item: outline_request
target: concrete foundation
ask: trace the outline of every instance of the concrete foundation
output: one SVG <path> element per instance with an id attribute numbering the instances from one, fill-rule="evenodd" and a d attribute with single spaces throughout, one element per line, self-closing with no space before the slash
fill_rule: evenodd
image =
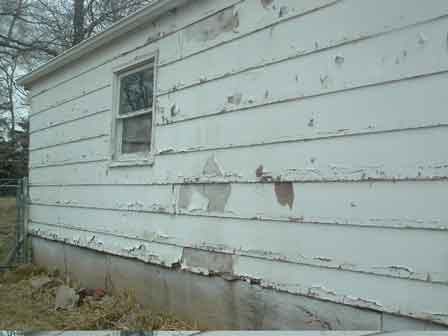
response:
<path id="1" fill-rule="evenodd" d="M 141 303 L 156 312 L 171 313 L 179 318 L 198 323 L 199 327 L 210 329 L 251 329 L 356 330 L 442 330 L 447 328 L 427 322 L 319 300 L 263 288 L 240 280 L 228 280 L 218 276 L 205 276 L 178 269 L 171 269 L 111 255 L 104 254 L 70 245 L 34 237 L 32 241 L 34 258 L 35 263 L 51 268 L 57 268 L 65 275 L 77 280 L 85 287 L 103 287 L 109 290 L 133 289 Z M 225 268 L 226 264 L 224 259 L 220 268 Z"/>

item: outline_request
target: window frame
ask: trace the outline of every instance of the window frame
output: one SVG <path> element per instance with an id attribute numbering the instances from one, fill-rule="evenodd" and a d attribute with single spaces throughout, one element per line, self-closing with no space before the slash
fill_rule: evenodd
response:
<path id="1" fill-rule="evenodd" d="M 113 167 L 143 165 L 152 165 L 154 162 L 155 146 L 154 142 L 155 138 L 156 100 L 157 69 L 158 59 L 158 50 L 151 53 L 136 57 L 130 62 L 125 63 L 118 66 L 113 69 L 113 95 L 111 141 L 111 161 L 109 166 Z M 153 73 L 153 85 L 152 106 L 148 108 L 120 115 L 121 79 L 126 76 L 148 68 L 152 69 Z M 144 152 L 128 153 L 122 153 L 123 128 L 123 124 L 122 120 L 146 114 L 151 114 L 151 130 L 150 149 Z"/>

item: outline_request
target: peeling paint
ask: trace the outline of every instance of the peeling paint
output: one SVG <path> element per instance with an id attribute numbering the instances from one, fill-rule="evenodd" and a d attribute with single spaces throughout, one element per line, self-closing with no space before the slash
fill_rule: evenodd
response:
<path id="1" fill-rule="evenodd" d="M 448 53 L 448 31 L 446 34 L 445 41 L 446 50 Z"/>
<path id="2" fill-rule="evenodd" d="M 420 31 L 418 38 L 418 44 L 423 47 L 427 43 L 427 39 L 425 35 L 421 32 Z"/>
<path id="3" fill-rule="evenodd" d="M 245 280 L 252 284 L 257 284 L 265 288 L 269 288 L 294 294 L 297 294 L 366 308 L 396 313 L 398 312 L 390 307 L 381 305 L 378 301 L 337 293 L 333 290 L 328 289 L 321 285 L 313 285 L 309 287 L 303 287 L 299 284 L 284 284 L 260 279 L 260 278 L 239 273 L 232 267 L 232 271 L 237 273 L 227 273 L 230 269 L 232 255 L 239 251 L 233 250 L 223 253 L 218 250 L 226 250 L 225 246 L 215 247 L 204 245 L 199 248 L 208 250 L 213 253 L 197 251 L 193 247 L 191 253 L 190 264 L 182 262 L 186 254 L 184 248 L 181 255 L 177 254 L 172 256 L 168 255 L 164 257 L 160 255 L 161 251 L 157 251 L 152 248 L 146 243 L 137 242 L 133 243 L 120 242 L 108 239 L 103 249 L 98 246 L 91 246 L 96 249 L 138 259 L 148 263 L 152 263 L 176 269 L 178 264 L 182 268 L 194 273 L 209 275 L 218 275 L 225 279 L 230 281 L 239 280 Z M 58 241 L 66 241 L 68 244 L 73 242 L 67 240 L 61 231 L 61 235 L 36 228 L 31 228 L 31 233 Z M 83 247 L 89 246 L 88 241 L 93 235 L 85 235 L 81 243 L 76 245 Z M 422 317 L 431 320 L 439 321 L 440 317 L 430 314 Z M 209 263 L 222 266 L 213 266 L 210 270 L 205 266 Z M 124 250 L 117 250 L 116 248 L 124 245 L 128 247 Z M 282 261 L 281 256 L 271 259 Z M 407 313 L 398 311 L 399 314 Z M 258 254 L 253 251 L 254 256 Z M 221 260 L 215 263 L 214 260 Z"/>
<path id="4" fill-rule="evenodd" d="M 389 266 L 376 266 L 372 268 L 377 268 L 386 269 L 391 271 L 395 273 L 404 273 L 410 275 L 414 273 L 412 269 L 408 267 L 399 265 L 393 265 Z"/>
<path id="5" fill-rule="evenodd" d="M 218 163 L 215 156 L 213 154 L 207 161 L 203 170 L 203 174 L 206 176 L 223 176 L 223 172 L 218 164 Z"/>
<path id="6" fill-rule="evenodd" d="M 184 248 L 182 258 L 182 269 L 193 269 L 207 275 L 210 274 L 233 274 L 233 259 L 232 255 L 228 254 L 219 253 L 200 250 L 189 248 Z"/>
<path id="7" fill-rule="evenodd" d="M 341 66 L 343 64 L 345 60 L 343 56 L 339 55 L 337 55 L 334 60 L 336 65 Z"/>
<path id="8" fill-rule="evenodd" d="M 185 184 L 181 185 L 179 192 L 177 204 L 179 209 L 191 212 L 199 211 L 202 212 L 224 212 L 228 200 L 231 192 L 231 187 L 230 183 L 207 183 L 187 184 L 194 181 L 185 181 Z M 208 178 L 213 177 L 223 177 L 224 175 L 214 155 L 208 158 L 202 172 L 204 176 Z M 200 177 L 196 178 L 199 182 Z"/>
<path id="9" fill-rule="evenodd" d="M 239 26 L 239 17 L 237 11 L 236 13 L 233 7 L 225 10 L 213 16 L 206 19 L 201 22 L 190 27 L 185 30 L 185 34 L 187 41 L 193 41 L 204 42 L 213 40 L 223 33 L 234 32 Z"/>
<path id="10" fill-rule="evenodd" d="M 149 35 L 146 41 L 147 45 L 148 44 L 152 43 L 158 40 L 164 36 L 164 32 L 158 31 L 160 32 L 154 33 L 156 34 Z"/>
<path id="11" fill-rule="evenodd" d="M 327 89 L 328 87 L 329 76 L 327 75 L 321 75 L 320 77 L 320 81 L 322 88 L 323 88 Z"/>
<path id="12" fill-rule="evenodd" d="M 234 79 L 223 79 L 235 75 L 235 86 L 225 87 L 225 90 L 220 87 L 214 100 L 212 94 L 206 96 L 218 105 L 215 111 L 239 111 L 247 108 L 247 105 L 255 102 L 264 103 L 255 108 L 265 108 L 264 106 L 276 106 L 274 103 L 286 102 L 287 99 L 296 99 L 300 95 L 317 97 L 307 101 L 318 102 L 328 98 L 320 93 L 327 93 L 322 89 L 331 86 L 331 89 L 342 91 L 330 97 L 342 97 L 350 92 L 374 92 L 379 86 L 375 86 L 378 83 L 385 87 L 390 84 L 389 81 L 399 80 L 403 77 L 383 76 L 383 71 L 366 73 L 365 77 L 371 79 L 364 81 L 363 77 L 356 77 L 352 72 L 358 75 L 360 72 L 356 70 L 356 62 L 353 61 L 358 57 L 367 64 L 382 66 L 387 70 L 386 66 L 391 66 L 390 71 L 400 71 L 400 76 L 414 76 L 417 70 L 420 76 L 437 70 L 423 65 L 425 59 L 415 63 L 415 71 L 404 68 L 413 64 L 414 58 L 436 53 L 415 53 L 417 43 L 421 47 L 431 47 L 434 44 L 441 44 L 441 51 L 445 53 L 444 47 L 448 51 L 448 36 L 444 31 L 434 39 L 433 22 L 442 22 L 442 19 L 438 17 L 435 21 L 421 18 L 419 23 L 406 21 L 405 29 L 400 29 L 389 22 L 381 22 L 381 26 L 389 27 L 390 31 L 380 30 L 379 27 L 366 26 L 366 31 L 354 33 L 353 36 L 342 32 L 337 35 L 319 35 L 319 43 L 314 41 L 311 35 L 304 40 L 298 38 L 295 40 L 300 41 L 300 46 L 293 43 L 282 45 L 273 43 L 279 41 L 274 38 L 283 37 L 282 42 L 294 37 L 294 31 L 290 36 L 281 35 L 281 27 L 286 27 L 293 20 L 292 15 L 296 13 L 289 13 L 295 10 L 291 2 L 264 0 L 250 4 L 259 11 L 260 17 L 255 19 L 273 25 L 268 29 L 272 40 L 269 40 L 269 34 L 262 35 L 264 28 L 257 22 L 255 24 L 244 21 L 241 30 L 244 32 L 240 35 L 233 34 L 240 27 L 240 14 L 233 7 L 214 15 L 213 12 L 207 12 L 207 19 L 198 18 L 194 23 L 189 24 L 172 35 L 175 36 L 179 45 L 176 45 L 176 52 L 180 53 L 178 58 L 177 55 L 168 55 L 170 50 L 161 45 L 162 58 L 173 57 L 167 61 L 165 58 L 160 62 L 166 68 L 161 72 L 161 81 L 166 87 L 164 89 L 173 88 L 173 90 L 188 87 L 197 81 L 202 84 L 210 81 L 210 83 L 222 82 L 225 85 Z M 213 138 L 208 137 L 209 133 L 193 134 L 205 142 L 182 144 L 184 147 L 179 150 L 179 145 L 174 142 L 168 144 L 160 141 L 160 147 L 167 148 L 160 151 L 159 154 L 197 151 L 197 154 L 176 156 L 182 164 L 182 171 L 177 171 L 171 167 L 181 167 L 173 164 L 178 162 L 173 156 L 160 157 L 155 170 L 144 170 L 142 173 L 128 169 L 125 174 L 111 170 L 106 179 L 102 174 L 102 166 L 96 170 L 76 166 L 72 170 L 65 170 L 60 179 L 62 182 L 71 181 L 71 183 L 172 184 L 170 205 L 165 204 L 168 209 L 171 205 L 170 214 L 176 214 L 178 208 L 189 212 L 224 212 L 233 187 L 236 196 L 236 186 L 228 182 L 253 183 L 267 188 L 269 205 L 282 215 L 278 222 L 269 223 L 266 220 L 269 214 L 266 210 L 242 213 L 246 217 L 255 219 L 261 223 L 250 222 L 248 225 L 258 225 L 257 230 L 261 230 L 260 227 L 274 226 L 281 221 L 281 225 L 286 230 L 288 227 L 307 227 L 312 223 L 306 222 L 310 217 L 310 209 L 308 208 L 293 213 L 291 212 L 290 222 L 305 223 L 307 224 L 295 225 L 284 221 L 289 213 L 286 205 L 292 210 L 295 201 L 295 191 L 292 182 L 319 182 L 331 188 L 331 183 L 325 182 L 336 181 L 341 184 L 343 181 L 364 182 L 372 178 L 384 181 L 402 180 L 398 182 L 405 184 L 406 178 L 413 178 L 415 176 L 415 161 L 399 156 L 396 161 L 392 156 L 364 156 L 365 152 L 357 152 L 358 148 L 368 148 L 369 142 L 364 145 L 361 140 L 367 138 L 381 139 L 382 135 L 368 136 L 364 134 L 356 138 L 349 138 L 361 141 L 359 147 L 346 147 L 342 139 L 348 139 L 348 136 L 339 139 L 315 141 L 315 138 L 292 137 L 304 130 L 305 133 L 313 133 L 320 137 L 322 134 L 334 135 L 338 133 L 358 134 L 354 133 L 365 128 L 368 124 L 375 124 L 378 130 L 386 130 L 385 126 L 383 129 L 380 121 L 370 120 L 357 128 L 355 123 L 346 125 L 342 122 L 339 124 L 330 123 L 330 119 L 326 119 L 313 109 L 313 114 L 304 113 L 300 123 L 290 123 L 299 127 L 288 135 L 285 132 L 279 138 L 286 143 L 288 141 L 314 140 L 301 147 L 302 142 L 295 147 L 287 148 L 288 145 L 277 143 L 275 149 L 265 146 L 269 142 L 278 138 L 232 138 L 231 134 L 228 141 L 223 135 L 231 132 L 225 132 L 220 128 L 220 134 Z M 217 240 L 215 245 L 212 244 L 215 242 L 205 241 L 210 250 L 216 250 L 205 255 L 192 248 L 189 250 L 185 245 L 194 244 L 186 239 L 190 238 L 186 230 L 176 236 L 181 231 L 170 231 L 171 228 L 165 228 L 168 234 L 158 230 L 163 226 L 158 223 L 148 230 L 154 230 L 148 238 L 163 245 L 176 248 L 176 255 L 169 258 L 152 245 L 123 239 L 125 238 L 103 238 L 105 236 L 87 234 L 67 236 L 61 232 L 64 230 L 59 228 L 48 229 L 48 231 L 39 234 L 60 241 L 68 240 L 74 244 L 104 250 L 105 246 L 114 253 L 165 265 L 171 265 L 173 269 L 182 267 L 193 272 L 233 272 L 234 265 L 229 260 L 232 256 L 219 254 L 218 249 L 228 250 L 229 253 L 250 255 L 250 259 L 264 258 L 265 263 L 267 258 L 275 261 L 281 260 L 286 263 L 303 263 L 327 271 L 330 267 L 332 274 L 363 273 L 362 277 L 368 278 L 372 274 L 382 281 L 383 277 L 389 277 L 390 283 L 396 283 L 398 278 L 404 285 L 406 283 L 416 284 L 416 286 L 429 287 L 431 284 L 419 283 L 424 273 L 424 280 L 432 281 L 439 276 L 446 281 L 446 275 L 434 271 L 434 268 L 419 265 L 419 261 L 409 259 L 409 266 L 401 266 L 398 263 L 408 265 L 407 259 L 387 260 L 386 265 L 381 265 L 383 262 L 378 262 L 379 266 L 372 266 L 372 259 L 365 263 L 351 260 L 349 255 L 346 260 L 344 256 L 334 256 L 324 247 L 317 246 L 308 256 L 298 255 L 301 250 L 291 247 L 291 250 L 283 249 L 281 253 L 275 253 L 279 241 L 263 250 L 264 246 L 256 245 L 254 242 L 262 235 L 256 232 L 249 242 L 232 245 L 234 238 L 236 242 L 236 235 L 241 232 L 235 232 L 234 237 L 226 225 L 231 221 L 239 221 L 234 218 L 221 221 L 226 223 L 216 231 L 213 231 L 213 235 L 207 231 L 204 240 Z M 282 64 L 308 64 L 308 60 L 322 59 L 322 64 L 309 61 L 309 69 L 297 67 L 272 75 L 273 81 L 258 81 L 259 78 L 246 77 L 260 85 L 252 91 L 245 88 L 250 87 L 250 81 L 238 81 L 239 78 L 246 78 L 245 72 L 254 64 L 236 62 L 237 64 L 223 62 L 223 67 L 214 72 L 201 73 L 182 80 L 187 81 L 183 83 L 177 78 L 167 76 L 169 69 L 176 68 L 175 64 L 198 64 L 191 61 L 204 55 L 209 55 L 209 59 L 213 60 L 215 55 L 219 55 L 221 44 L 229 51 L 235 51 L 234 45 L 245 45 L 245 39 L 231 40 L 234 37 L 242 37 L 247 34 L 247 41 L 256 41 L 257 36 L 265 36 L 273 46 L 281 46 L 272 54 L 269 53 L 263 55 L 262 63 L 260 58 L 252 60 L 260 74 L 272 68 L 284 69 Z M 268 278 L 271 273 L 245 275 L 250 283 L 268 287 L 287 289 L 304 295 L 312 295 L 324 300 L 328 298 L 336 303 L 344 300 L 349 304 L 383 311 L 381 304 L 370 299 L 370 292 L 368 296 L 354 290 L 357 288 L 350 288 L 354 297 L 344 297 L 344 290 L 340 289 L 336 290 L 338 293 L 326 289 L 323 286 L 314 286 L 307 292 L 308 289 L 300 287 L 301 277 L 292 278 L 291 284 L 281 284 L 281 277 L 270 283 L 262 277 Z M 378 212 L 379 218 L 363 217 L 360 222 L 353 223 L 355 216 L 363 216 L 369 202 L 355 197 L 347 199 L 343 205 L 354 216 L 349 218 L 331 218 L 336 222 L 330 224 L 341 224 L 341 229 L 357 225 L 396 227 L 394 229 L 399 229 L 404 233 L 409 233 L 411 229 L 427 229 L 423 225 L 430 225 L 425 212 L 420 219 L 388 218 L 384 213 Z M 184 93 L 177 92 L 171 96 L 170 94 L 168 103 L 160 106 L 161 118 L 164 124 L 174 121 L 168 117 L 171 114 L 171 118 L 180 115 L 182 106 L 182 113 L 188 118 L 191 111 L 196 111 L 188 99 L 184 101 L 178 98 Z M 414 29 L 412 34 L 405 44 L 397 43 L 397 49 L 390 49 L 390 54 L 378 55 L 378 64 L 369 55 L 375 54 L 375 49 L 364 49 L 365 43 L 372 43 L 373 47 L 377 46 L 374 43 L 383 40 L 392 42 L 390 46 L 394 47 L 393 37 L 402 36 L 407 30 Z M 143 198 L 145 204 L 135 201 L 131 197 L 129 203 L 127 199 L 114 200 L 113 205 L 118 207 L 117 213 L 124 212 L 125 209 L 140 210 L 144 208 L 144 211 L 155 210 L 163 212 L 163 204 L 151 204 L 153 202 Z M 435 179 L 445 173 L 447 165 L 422 166 L 418 168 L 418 178 L 428 178 L 434 174 Z M 290 96 L 289 91 L 278 91 L 277 87 L 270 87 L 277 80 L 287 79 L 295 85 L 285 85 L 285 87 L 291 87 L 291 92 L 294 91 Z M 214 156 L 208 157 L 211 151 L 218 152 L 226 167 L 234 173 L 224 173 Z M 50 219 L 60 225 L 67 218 L 58 207 L 57 214 Z M 302 52 L 311 56 L 304 57 L 296 63 L 291 58 L 299 47 L 303 49 Z M 387 299 L 384 299 L 385 305 L 388 305 L 384 310 L 399 313 L 398 307 L 393 305 Z M 319 11 L 313 11 L 314 14 L 297 20 L 305 23 L 319 17 Z M 67 206 L 77 204 L 76 198 L 74 200 L 58 200 L 58 204 Z M 148 38 L 147 44 L 162 37 L 165 33 L 159 32 Z M 241 18 L 245 20 L 249 17 L 243 14 L 247 0 L 237 4 L 241 8 Z M 329 147 L 331 150 L 325 151 L 327 148 L 319 144 L 340 142 L 340 147 Z M 312 310 L 303 309 L 310 321 L 317 321 Z M 134 213 L 123 214 L 122 223 L 129 222 L 133 219 Z M 272 173 L 266 171 L 262 165 L 255 169 L 256 179 L 254 178 L 254 169 L 258 163 L 262 162 L 272 170 Z M 289 153 L 299 153 L 296 160 L 283 160 Z M 398 135 L 409 131 L 397 128 L 393 129 L 390 134 Z M 53 159 L 55 155 L 48 155 L 40 160 L 43 165 Z M 369 38 L 359 43 L 352 43 L 356 33 L 356 38 L 364 36 Z M 348 148 L 345 155 L 334 154 L 338 148 Z M 76 159 L 86 158 L 86 154 L 72 153 Z M 111 235 L 124 233 L 118 228 L 111 229 Z M 344 56 L 334 54 L 331 48 L 338 46 L 337 50 L 342 52 Z M 190 99 L 201 108 L 205 101 Z M 208 158 L 201 175 L 201 160 Z M 375 85 L 361 90 L 348 91 L 362 86 Z M 405 308 L 410 303 L 402 298 L 401 306 Z M 326 123 L 334 125 L 334 128 L 321 129 Z M 440 43 L 427 43 L 425 33 L 432 41 L 439 41 Z M 341 77 L 344 74 L 335 66 L 342 66 L 347 76 Z M 316 49 L 324 48 L 319 54 L 312 50 L 313 44 Z M 274 185 L 264 184 L 259 182 L 277 181 Z M 413 56 L 406 59 L 404 63 L 404 58 L 408 56 L 408 52 L 402 48 L 409 48 L 409 54 Z M 359 154 L 359 157 L 354 156 L 357 160 L 351 160 L 351 153 Z M 61 157 L 61 162 L 71 162 L 67 157 Z M 183 216 L 194 221 L 201 217 Z M 234 197 L 241 204 L 245 199 L 241 197 Z M 300 201 L 295 207 L 302 207 L 302 192 Z M 231 217 L 228 211 L 227 216 L 220 214 L 214 217 Z M 280 18 L 291 15 L 291 19 L 277 20 Z M 373 165 L 378 162 L 384 165 L 373 168 Z M 180 258 L 178 247 L 184 248 Z M 262 123 L 262 113 L 256 121 Z M 51 181 L 51 178 L 39 178 L 44 181 Z M 173 125 L 160 129 L 174 129 Z M 425 159 L 433 160 L 433 156 L 425 156 Z M 393 62 L 402 65 L 393 68 Z M 293 82 L 299 82 L 299 75 L 294 75 L 300 73 L 300 86 Z M 255 148 L 240 150 L 243 146 Z M 276 195 L 276 200 L 272 194 L 272 186 Z M 418 81 L 424 82 L 427 78 L 419 78 Z M 372 227 L 358 229 L 361 230 L 371 230 Z M 206 112 L 213 112 L 212 105 Z M 190 123 L 179 123 L 179 125 L 192 125 Z M 329 282 L 329 288 L 337 282 Z M 352 52 L 352 47 L 357 52 L 359 47 L 360 53 Z M 176 179 L 177 173 L 184 175 Z M 320 219 L 322 225 L 322 218 L 315 219 L 317 224 Z M 204 89 L 210 84 L 199 86 Z M 172 102 L 179 101 L 180 107 Z M 284 3 L 291 4 L 291 10 Z M 208 214 L 201 214 L 203 220 Z M 388 263 L 398 262 L 390 267 Z M 172 137 L 181 141 L 182 137 Z M 243 234 L 253 234 L 242 230 Z M 200 245 L 199 239 L 193 243 Z M 241 273 L 251 271 L 246 268 Z M 241 164 L 233 161 L 238 161 L 241 156 Z M 194 117 L 202 116 L 198 112 Z M 253 127 L 254 123 L 245 123 Z M 175 216 L 163 216 L 171 219 Z M 125 245 L 125 251 L 119 250 Z M 164 172 L 159 174 L 158 168 Z M 321 226 L 323 230 L 329 226 Z M 402 81 L 410 84 L 412 81 Z M 308 215 L 304 217 L 301 214 L 306 213 Z M 217 43 L 210 43 L 211 39 Z M 235 55 L 230 53 L 221 55 Z M 401 144 L 396 147 L 402 149 Z M 424 33 L 418 34 L 421 29 Z M 205 122 L 201 125 L 210 125 Z M 431 225 L 438 222 L 436 219 Z M 230 235 L 223 238 L 221 235 Z M 425 307 L 428 310 L 433 306 Z M 321 325 L 322 329 L 328 326 Z M 220 110 L 222 104 L 226 105 Z M 50 169 L 48 175 L 52 176 Z M 155 217 L 154 214 L 146 215 Z M 347 5 L 341 1 L 341 5 Z M 324 10 L 330 14 L 330 10 Z M 434 24 L 434 28 L 440 28 Z M 380 63 L 383 57 L 384 63 Z M 326 106 L 334 106 L 328 103 Z M 51 125 L 53 122 L 45 122 Z M 254 147 L 261 145 L 266 147 Z M 146 35 L 143 38 L 144 41 L 147 37 Z M 237 216 L 236 212 L 231 214 Z M 442 225 L 443 219 L 439 221 Z M 319 284 L 320 280 L 314 282 Z M 368 101 L 368 98 L 361 101 Z M 277 24 L 276 20 L 282 24 Z M 172 72 L 177 74 L 182 72 Z M 430 78 L 440 78 L 436 76 Z M 313 146 L 307 147 L 311 143 Z M 318 160 L 314 156 L 318 155 Z M 135 232 L 131 234 L 137 236 Z"/>
<path id="13" fill-rule="evenodd" d="M 230 184 L 220 183 L 222 184 L 208 184 L 186 185 L 181 185 L 178 200 L 178 208 L 189 211 L 225 212 L 224 211 L 231 192 L 231 188 Z"/>
<path id="14" fill-rule="evenodd" d="M 274 188 L 278 203 L 284 206 L 288 205 L 290 209 L 292 209 L 294 202 L 294 196 L 295 198 L 293 184 L 289 182 L 277 182 L 274 184 Z"/>
<path id="15" fill-rule="evenodd" d="M 317 256 L 318 257 L 314 257 L 313 259 L 324 262 L 331 262 L 332 260 L 332 259 L 327 257 L 323 257 Z"/>
<path id="16" fill-rule="evenodd" d="M 238 105 L 241 104 L 242 100 L 242 93 L 236 93 L 231 96 L 228 96 L 227 99 L 227 103 L 234 105 Z"/>
<path id="17" fill-rule="evenodd" d="M 263 167 L 264 169 L 263 165 L 261 165 L 256 169 L 255 174 L 257 178 L 259 178 L 263 176 Z"/>
<path id="18" fill-rule="evenodd" d="M 384 306 L 380 303 L 372 300 L 369 300 L 364 298 L 354 297 L 347 295 L 346 295 L 344 299 L 344 303 L 350 303 L 354 305 L 366 306 L 372 308 L 377 307 L 375 308 L 380 308 Z"/>
<path id="19" fill-rule="evenodd" d="M 286 6 L 281 6 L 279 12 L 279 18 L 281 18 L 285 16 L 289 13 L 289 8 Z"/>
<path id="20" fill-rule="evenodd" d="M 177 104 L 173 104 L 170 110 L 171 114 L 171 117 L 174 117 L 180 114 L 180 108 Z"/>
<path id="21" fill-rule="evenodd" d="M 136 210 L 142 209 L 144 208 L 144 204 L 138 201 L 134 201 L 134 202 L 121 203 L 117 203 L 117 208 L 121 209 Z"/>
<path id="22" fill-rule="evenodd" d="M 261 165 L 256 169 L 255 173 L 256 177 L 260 179 L 260 180 L 264 182 L 268 182 L 273 180 L 272 173 L 268 171 L 265 171 L 263 165 Z"/>
<path id="23" fill-rule="evenodd" d="M 272 5 L 272 2 L 273 4 L 274 0 L 260 0 L 260 1 L 262 5 L 265 9 Z"/>
<path id="24" fill-rule="evenodd" d="M 307 315 L 308 319 L 307 323 L 309 324 L 318 323 L 323 330 L 331 330 L 333 329 L 330 323 L 326 321 L 325 321 L 318 317 L 319 315 L 316 313 L 300 305 L 297 305 L 296 307 L 301 310 Z"/>
<path id="25" fill-rule="evenodd" d="M 264 98 L 267 99 L 269 98 L 269 90 L 266 90 L 265 93 Z"/>

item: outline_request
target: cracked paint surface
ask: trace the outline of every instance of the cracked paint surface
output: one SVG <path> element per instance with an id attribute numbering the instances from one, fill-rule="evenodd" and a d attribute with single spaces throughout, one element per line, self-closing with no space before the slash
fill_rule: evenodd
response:
<path id="1" fill-rule="evenodd" d="M 436 231 L 445 236 L 447 230 L 442 212 L 405 215 L 384 209 L 372 215 L 371 199 L 347 198 L 341 207 L 347 210 L 328 215 L 316 201 L 336 202 L 337 195 L 325 199 L 332 184 L 381 183 L 397 186 L 444 182 L 448 166 L 436 149 L 444 142 L 447 123 L 443 115 L 424 108 L 445 96 L 432 93 L 444 87 L 445 59 L 439 55 L 441 50 L 446 54 L 445 7 L 435 2 L 418 11 L 413 3 L 404 10 L 390 3 L 390 15 L 372 20 L 369 15 L 360 26 L 350 15 L 369 5 L 339 1 L 259 1 L 226 2 L 217 13 L 208 10 L 178 30 L 145 31 L 143 40 L 148 44 L 156 43 L 161 52 L 160 83 L 157 100 L 159 137 L 156 164 L 152 167 L 139 167 L 121 171 L 107 168 L 109 130 L 82 126 L 102 124 L 88 121 L 58 128 L 66 130 L 32 135 L 41 142 L 32 151 L 32 179 L 35 184 L 79 184 L 87 187 L 75 197 L 55 196 L 53 227 L 33 223 L 32 235 L 167 267 L 175 271 L 185 271 L 232 280 L 243 280 L 252 285 L 367 309 L 448 324 L 446 309 L 440 305 L 434 308 L 428 303 L 427 286 L 441 288 L 447 284 L 446 269 L 427 268 L 416 254 L 406 259 L 391 251 L 390 246 L 400 248 L 389 241 L 387 251 L 379 246 L 380 263 L 372 260 L 372 253 L 363 254 L 364 242 L 355 240 L 369 229 L 380 238 L 380 232 L 400 229 L 404 236 L 420 229 L 422 237 Z M 90 186 L 110 183 L 133 185 L 167 185 L 169 191 L 147 201 L 146 194 L 154 193 L 151 188 L 141 190 L 139 196 L 110 198 L 99 205 L 88 195 Z M 121 227 L 109 228 L 109 221 L 90 222 L 78 219 L 84 231 L 100 229 L 108 232 L 80 232 L 75 228 L 63 228 L 69 207 L 80 211 L 85 205 L 99 211 L 118 211 Z M 66 93 L 57 88 L 51 100 L 45 91 L 38 100 L 39 110 L 61 108 L 74 119 L 94 111 L 81 111 Z M 106 111 L 105 120 L 109 118 L 108 104 L 95 102 L 108 100 L 106 94 L 96 95 L 92 85 L 102 78 L 95 73 L 90 81 L 82 74 L 77 81 L 90 87 L 82 87 L 82 106 L 97 106 Z M 362 281 L 375 279 L 391 286 L 383 286 L 391 295 L 408 285 L 415 297 L 393 302 L 371 283 L 368 292 L 358 292 L 358 282 L 346 283 L 359 276 Z M 268 246 L 278 235 L 267 227 L 285 230 L 293 226 L 323 230 L 299 231 L 306 237 L 314 236 L 316 250 L 304 240 L 290 241 L 285 249 L 280 241 Z M 341 252 L 346 237 L 321 238 L 332 226 L 339 225 L 341 230 L 358 227 L 360 235 L 350 235 L 354 253 Z M 328 321 L 321 321 L 314 310 L 305 307 L 301 310 L 311 324 L 330 330 Z M 207 218 L 209 225 L 194 227 L 185 221 L 174 230 L 174 217 L 181 216 L 195 223 Z M 304 194 L 305 184 L 327 185 L 313 197 Z M 434 251 L 433 245 L 415 245 L 440 262 L 441 250 Z M 327 15 L 339 23 L 338 29 L 313 31 L 313 27 L 323 27 L 328 20 Z M 133 223 L 140 213 L 146 213 L 143 235 Z M 419 90 L 433 96 L 422 107 L 418 104 Z M 245 47 L 252 52 L 242 57 L 237 53 Z M 434 304 L 439 304 L 444 294 L 434 295 Z M 38 196 L 35 202 L 50 203 L 44 196 Z M 53 125 L 55 121 L 42 119 L 41 125 Z M 380 148 L 392 148 L 395 152 L 389 155 Z M 291 29 L 293 22 L 305 29 Z M 406 111 L 407 119 L 394 111 Z M 323 275 L 309 280 L 318 270 Z M 243 190 L 240 185 L 251 185 L 252 189 Z M 388 252 L 395 261 L 384 260 Z M 336 281 L 342 274 L 347 277 L 343 282 Z M 424 309 L 414 303 L 419 300 L 425 305 Z M 54 143 L 69 140 L 74 144 Z M 407 147 L 412 148 L 412 155 L 407 155 Z M 440 194 L 431 201 L 445 198 Z M 170 219 L 163 223 L 161 214 Z M 337 251 L 328 246 L 342 246 Z M 79 130 L 91 133 L 80 136 Z M 226 169 L 222 169 L 215 154 Z M 399 280 L 402 286 L 393 287 Z"/>

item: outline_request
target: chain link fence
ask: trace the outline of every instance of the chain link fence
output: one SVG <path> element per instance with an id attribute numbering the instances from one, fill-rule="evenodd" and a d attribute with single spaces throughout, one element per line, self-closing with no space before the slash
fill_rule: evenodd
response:
<path id="1" fill-rule="evenodd" d="M 29 250 L 27 240 L 28 204 L 28 188 L 27 177 L 20 179 L 0 179 L 0 271 L 8 269 L 29 261 Z"/>

